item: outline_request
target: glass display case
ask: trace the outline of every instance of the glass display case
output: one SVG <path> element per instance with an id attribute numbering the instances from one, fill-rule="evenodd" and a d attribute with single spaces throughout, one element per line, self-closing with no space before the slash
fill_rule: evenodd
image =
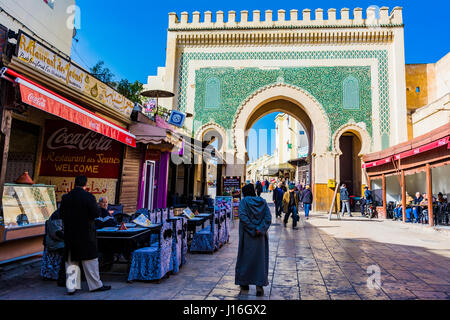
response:
<path id="1" fill-rule="evenodd" d="M 35 226 L 45 224 L 45 222 L 57 208 L 55 192 L 55 186 L 45 185 L 38 185 L 10 184 L 6 183 L 4 187 L 3 198 L 3 212 L 2 223 L 7 230 L 10 229 L 22 228 L 28 226 Z"/>

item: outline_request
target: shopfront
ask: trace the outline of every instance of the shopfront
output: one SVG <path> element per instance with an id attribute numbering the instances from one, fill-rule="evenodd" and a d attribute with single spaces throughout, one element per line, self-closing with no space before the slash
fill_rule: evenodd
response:
<path id="1" fill-rule="evenodd" d="M 136 209 L 146 208 L 151 210 L 158 209 L 167 208 L 168 204 L 169 174 L 169 166 L 172 150 L 176 147 L 181 149 L 181 141 L 174 133 L 174 129 L 157 126 L 155 122 L 140 114 L 137 122 L 130 127 L 130 131 L 135 135 L 137 144 L 142 153 L 139 162 L 139 178 L 138 189 L 132 189 L 137 200 L 137 204 Z"/>
<path id="2" fill-rule="evenodd" d="M 400 205 L 402 209 L 402 221 L 407 222 L 427 223 L 431 226 L 438 225 L 449 225 L 449 212 L 447 204 L 450 198 L 450 125 L 445 125 L 410 141 L 390 148 L 380 152 L 363 156 L 363 166 L 368 177 L 369 183 L 378 206 L 378 211 L 384 219 L 391 216 L 393 206 Z"/>
<path id="3" fill-rule="evenodd" d="M 2 132 L 1 149 L 3 153 L 0 175 L 0 189 L 2 196 L 2 208 L 0 228 L 0 264 L 42 253 L 42 237 L 44 233 L 44 223 L 56 209 L 63 195 L 73 189 L 75 176 L 84 175 L 88 177 L 88 191 L 98 197 L 107 196 L 111 204 L 120 200 L 121 176 L 124 164 L 124 149 L 136 147 L 135 136 L 128 131 L 133 103 L 93 77 L 89 73 L 58 55 L 23 33 L 19 33 L 17 47 L 13 56 L 3 58 L 3 68 L 1 72 L 1 102 Z M 16 180 L 25 173 L 29 176 L 30 184 L 23 184 Z"/>

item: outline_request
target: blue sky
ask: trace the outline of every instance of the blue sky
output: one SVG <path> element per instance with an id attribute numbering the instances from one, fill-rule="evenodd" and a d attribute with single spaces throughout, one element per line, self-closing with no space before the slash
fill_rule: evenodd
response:
<path id="1" fill-rule="evenodd" d="M 180 16 L 180 12 L 209 11 L 234 11 L 249 10 L 251 20 L 251 11 L 258 9 L 262 12 L 269 9 L 275 12 L 279 9 L 291 10 L 308 8 L 313 11 L 317 8 L 323 8 L 325 17 L 327 9 L 336 8 L 339 16 L 340 8 L 349 7 L 352 15 L 353 8 L 358 7 L 365 9 L 371 5 L 392 7 L 399 6 L 403 7 L 403 17 L 405 25 L 405 55 L 406 63 L 434 63 L 450 51 L 450 39 L 448 23 L 448 14 L 450 10 L 450 0 L 431 0 L 425 1 L 411 0 L 381 1 L 369 0 L 352 1 L 346 0 L 339 1 L 333 0 L 279 0 L 275 2 L 266 0 L 190 1 L 157 1 L 139 0 L 133 1 L 75 0 L 81 11 L 81 28 L 78 32 L 72 48 L 72 58 L 87 69 L 93 66 L 98 60 L 103 60 L 116 76 L 117 79 L 125 78 L 132 81 L 138 80 L 146 84 L 148 75 L 156 75 L 157 67 L 165 65 L 168 18 L 168 12 L 175 12 Z M 254 126 L 264 128 L 273 128 L 273 115 L 262 119 Z"/>

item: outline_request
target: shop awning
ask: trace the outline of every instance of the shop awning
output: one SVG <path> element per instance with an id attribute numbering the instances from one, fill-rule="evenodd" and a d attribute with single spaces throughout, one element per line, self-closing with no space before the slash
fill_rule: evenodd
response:
<path id="1" fill-rule="evenodd" d="M 449 141 L 450 137 L 445 137 L 445 138 L 438 140 L 428 144 L 408 151 L 398 154 L 394 156 L 395 160 L 397 160 L 405 158 L 425 152 L 445 145 L 449 143 Z"/>
<path id="2" fill-rule="evenodd" d="M 403 159 L 412 156 L 437 148 L 447 145 L 450 149 L 450 137 L 448 136 L 446 137 L 417 148 L 410 150 L 385 158 L 381 160 L 371 162 L 363 164 L 361 168 L 369 168 L 389 163 L 393 160 L 391 159 L 398 160 Z"/>
<path id="3" fill-rule="evenodd" d="M 131 125 L 130 129 L 131 133 L 135 135 L 137 143 L 150 144 L 156 144 L 167 143 L 179 147 L 181 146 L 181 140 L 171 134 L 170 130 L 152 125 L 144 123 L 139 122 Z"/>
<path id="4" fill-rule="evenodd" d="M 392 159 L 392 157 L 387 157 L 387 158 L 380 160 L 363 164 L 362 167 L 363 168 L 369 168 L 382 165 L 385 164 L 390 163 Z"/>
<path id="5" fill-rule="evenodd" d="M 19 84 L 21 94 L 22 102 L 54 115 L 71 122 L 125 144 L 136 148 L 136 137 L 124 128 L 117 125 L 76 104 L 65 98 L 45 88 L 21 75 L 10 69 L 3 69 L 2 75 L 5 73 L 15 78 L 15 82 Z"/>

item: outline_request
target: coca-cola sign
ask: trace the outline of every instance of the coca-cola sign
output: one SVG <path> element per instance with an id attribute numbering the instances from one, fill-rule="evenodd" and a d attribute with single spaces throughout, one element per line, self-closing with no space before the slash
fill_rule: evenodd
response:
<path id="1" fill-rule="evenodd" d="M 27 97 L 28 101 L 29 104 L 36 105 L 44 109 L 46 108 L 46 101 L 44 98 L 40 97 L 34 95 L 34 93 L 29 93 Z"/>
<path id="2" fill-rule="evenodd" d="M 91 178 L 103 178 L 118 179 L 120 170 L 122 155 L 122 144 L 97 133 L 63 120 L 47 120 L 45 124 L 44 142 L 41 160 L 40 175 L 52 177 L 75 177 L 81 174 Z"/>
<path id="3" fill-rule="evenodd" d="M 93 151 L 103 151 L 103 152 L 111 150 L 113 140 L 109 139 L 104 136 L 91 131 L 87 131 L 84 133 L 76 133 L 78 134 L 69 133 L 69 129 L 67 127 L 63 127 L 53 133 L 48 139 L 46 144 L 48 149 L 52 150 L 65 149 L 77 149 L 82 151 L 86 150 Z"/>

